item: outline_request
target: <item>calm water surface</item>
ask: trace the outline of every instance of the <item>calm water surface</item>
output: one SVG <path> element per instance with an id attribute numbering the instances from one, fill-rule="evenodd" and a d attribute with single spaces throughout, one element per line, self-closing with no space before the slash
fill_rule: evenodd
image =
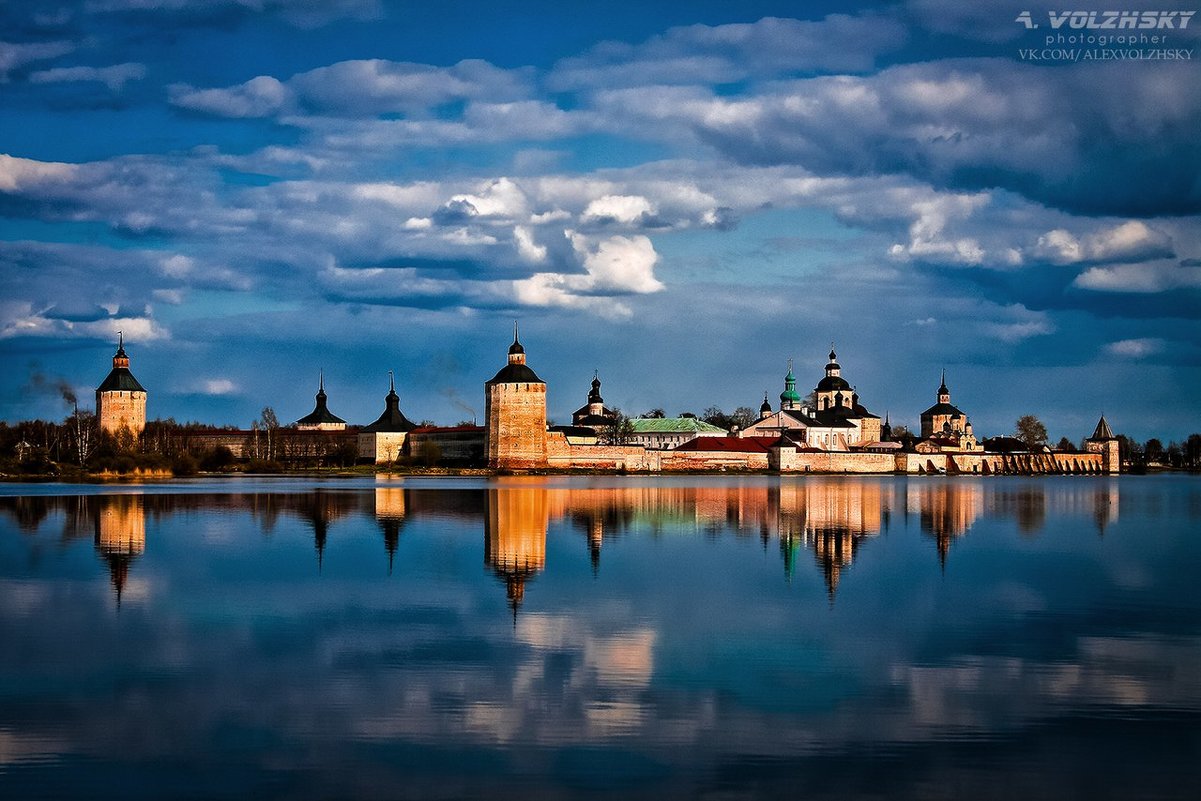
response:
<path id="1" fill-rule="evenodd" d="M 649 478 L 341 481 L 233 480 L 130 486 L 0 485 L 0 798 L 664 798 L 1197 798 L 1201 782 L 1201 478 L 1163 476 L 1108 478 Z"/>

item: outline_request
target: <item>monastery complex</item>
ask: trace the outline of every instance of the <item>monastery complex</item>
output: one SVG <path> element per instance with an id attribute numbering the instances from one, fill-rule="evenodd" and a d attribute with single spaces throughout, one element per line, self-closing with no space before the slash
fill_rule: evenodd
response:
<path id="1" fill-rule="evenodd" d="M 547 384 L 530 368 L 515 325 L 506 363 L 484 384 L 485 424 L 444 427 L 414 425 L 401 411 L 393 380 L 382 413 L 375 422 L 356 428 L 330 412 L 322 376 L 313 411 L 274 434 L 290 460 L 320 457 L 335 447 L 354 447 L 360 462 L 384 464 L 425 454 L 447 464 L 485 467 L 499 471 L 592 470 L 628 472 L 716 471 L 732 470 L 790 473 L 1025 474 L 1112 474 L 1120 471 L 1119 444 L 1103 416 L 1081 452 L 1054 451 L 1045 447 L 1031 450 L 1009 436 L 978 442 L 967 414 L 953 404 L 944 373 L 933 405 L 920 414 L 920 439 L 908 447 L 893 439 L 890 423 L 869 411 L 853 386 L 844 377 L 834 348 L 808 402 L 801 397 L 791 362 L 775 409 L 765 395 L 756 421 L 727 431 L 692 417 L 625 419 L 604 405 L 599 377 L 594 377 L 585 405 L 573 413 L 571 425 L 547 425 Z M 139 433 L 145 428 L 147 392 L 131 374 L 123 340 L 113 360 L 113 369 L 97 389 L 97 416 L 103 431 Z M 238 458 L 252 455 L 258 447 L 259 431 L 219 430 L 192 435 L 201 444 L 227 446 Z"/>

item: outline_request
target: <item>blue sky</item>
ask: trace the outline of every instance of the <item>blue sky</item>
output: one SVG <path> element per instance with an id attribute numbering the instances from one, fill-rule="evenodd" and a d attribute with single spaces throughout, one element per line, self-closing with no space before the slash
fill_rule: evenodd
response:
<path id="1" fill-rule="evenodd" d="M 307 414 L 323 368 L 332 411 L 357 424 L 377 417 L 393 369 L 407 415 L 449 424 L 482 412 L 482 384 L 503 362 L 513 319 L 519 317 L 530 363 L 549 384 L 549 415 L 562 423 L 584 400 L 593 371 L 600 370 L 606 401 L 628 412 L 726 410 L 777 396 L 790 357 L 804 386 L 816 384 L 831 341 L 868 408 L 914 427 L 946 367 L 953 398 L 985 435 L 1008 433 L 1019 414 L 1039 414 L 1054 438 L 1087 436 L 1101 411 L 1121 433 L 1179 439 L 1199 429 L 1196 398 L 1201 387 L 1200 93 L 1196 60 L 1029 60 L 1021 51 L 1048 49 L 1049 8 L 1025 2 L 791 3 L 397 3 L 373 0 L 54 0 L 0 6 L 0 351 L 10 379 L 0 391 L 0 417 L 10 421 L 66 413 L 52 386 L 63 379 L 87 398 L 106 372 L 118 329 L 125 332 L 135 374 L 150 391 L 150 416 L 246 426 L 268 404 L 286 421 Z M 1198 51 L 1196 29 L 1176 21 L 1139 49 Z M 1188 10 L 1188 4 L 1131 2 L 1122 9 Z M 1041 27 L 1029 31 L 1015 19 L 1025 9 Z M 1060 29 L 1066 35 L 1133 33 Z"/>

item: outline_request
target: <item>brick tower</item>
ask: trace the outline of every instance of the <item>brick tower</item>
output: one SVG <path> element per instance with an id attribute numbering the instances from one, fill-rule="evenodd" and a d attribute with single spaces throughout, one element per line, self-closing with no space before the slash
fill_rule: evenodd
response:
<path id="1" fill-rule="evenodd" d="M 514 328 L 514 340 L 509 349 L 508 362 L 492 379 L 485 383 L 485 411 L 486 451 L 489 468 L 518 469 L 542 468 L 547 466 L 546 384 L 526 364 L 525 350 L 519 341 L 516 322 Z"/>
<path id="2" fill-rule="evenodd" d="M 123 337 L 120 333 L 119 347 L 113 358 L 112 370 L 96 390 L 96 412 L 100 427 L 105 433 L 116 434 L 123 430 L 129 430 L 135 437 L 145 429 L 147 393 L 129 370 L 130 361 L 123 346 Z"/>

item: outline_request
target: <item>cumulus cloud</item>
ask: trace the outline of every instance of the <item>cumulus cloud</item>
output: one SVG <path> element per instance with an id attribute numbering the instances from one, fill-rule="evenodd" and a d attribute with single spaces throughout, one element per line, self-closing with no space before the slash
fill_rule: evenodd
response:
<path id="1" fill-rule="evenodd" d="M 655 214 L 654 208 L 645 197 L 637 196 L 606 195 L 589 202 L 582 215 L 583 220 L 598 222 L 616 222 L 628 224 L 636 223 Z"/>
<path id="2" fill-rule="evenodd" d="M 116 340 L 119 330 L 128 339 L 144 342 L 168 338 L 168 330 L 148 316 L 115 316 L 102 319 L 81 321 L 65 318 L 56 314 L 54 305 L 38 307 L 28 301 L 16 300 L 0 301 L 0 340 L 24 337 Z"/>
<path id="3" fill-rule="evenodd" d="M 1201 209 L 1201 188 L 1185 176 L 1201 171 L 1201 156 L 1190 150 L 1186 133 L 1201 125 L 1201 101 L 1190 88 L 1188 71 L 1147 64 L 1140 71 L 1106 65 L 1052 70 L 1003 60 L 976 59 L 899 65 L 865 77 L 843 75 L 774 82 L 734 96 L 723 96 L 708 88 L 645 86 L 596 92 L 592 105 L 613 129 L 623 128 L 667 141 L 690 140 L 743 164 L 798 164 L 818 174 L 862 175 L 904 173 L 937 186 L 964 189 L 1000 187 L 1054 207 L 1076 212 L 1139 216 L 1195 213 Z M 1148 153 L 1177 153 L 1175 159 L 1148 158 Z M 1137 105 L 1123 101 L 1138 96 Z"/>
<path id="4" fill-rule="evenodd" d="M 1143 261 L 1173 256 L 1171 236 L 1138 220 L 1130 220 L 1114 226 L 1100 229 L 1081 238 L 1064 229 L 1054 229 L 1039 237 L 1034 255 L 1057 264 L 1072 264 L 1084 262 L 1110 262 Z"/>
<path id="5" fill-rule="evenodd" d="M 1073 283 L 1078 288 L 1102 292 L 1149 294 L 1181 289 L 1192 290 L 1201 289 L 1201 266 L 1184 262 L 1173 262 L 1166 259 L 1143 264 L 1124 264 L 1092 267 L 1077 276 Z"/>
<path id="6" fill-rule="evenodd" d="M 145 65 L 137 63 L 124 63 L 105 67 L 80 66 L 56 68 L 32 73 L 29 79 L 31 83 L 92 82 L 104 83 L 111 91 L 120 92 L 126 82 L 143 79 L 146 74 Z"/>

